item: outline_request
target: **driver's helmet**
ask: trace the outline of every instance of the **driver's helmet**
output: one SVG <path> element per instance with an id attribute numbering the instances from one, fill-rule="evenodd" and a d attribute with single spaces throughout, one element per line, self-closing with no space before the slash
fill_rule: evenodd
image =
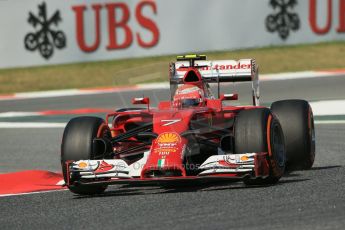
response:
<path id="1" fill-rule="evenodd" d="M 173 100 L 173 106 L 176 107 L 180 107 L 184 108 L 189 107 L 195 107 L 203 105 L 204 98 L 204 94 L 203 92 L 198 86 L 189 84 L 186 84 L 179 86 L 176 91 Z"/>

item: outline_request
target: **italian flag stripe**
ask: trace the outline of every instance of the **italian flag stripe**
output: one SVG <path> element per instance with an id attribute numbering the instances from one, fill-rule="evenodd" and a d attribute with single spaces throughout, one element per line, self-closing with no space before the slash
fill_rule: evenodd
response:
<path id="1" fill-rule="evenodd" d="M 163 167 L 164 165 L 165 159 L 159 159 L 158 162 L 158 167 Z"/>

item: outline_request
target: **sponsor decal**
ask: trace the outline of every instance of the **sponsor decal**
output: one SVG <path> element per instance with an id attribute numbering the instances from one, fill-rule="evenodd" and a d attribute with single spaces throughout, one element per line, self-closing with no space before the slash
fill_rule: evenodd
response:
<path id="1" fill-rule="evenodd" d="M 181 141 L 181 140 L 180 136 L 176 133 L 172 132 L 168 132 L 160 134 L 158 138 L 157 139 L 157 143 L 161 145 L 165 145 L 166 144 L 170 145 L 171 144 L 176 144 Z"/>
<path id="2" fill-rule="evenodd" d="M 220 167 L 223 168 L 229 168 L 233 169 L 244 168 L 253 168 L 254 166 L 254 160 L 256 153 L 248 153 L 244 154 L 238 154 L 216 155 L 209 157 L 201 166 L 201 168 L 206 169 L 215 169 L 215 170 Z"/>
<path id="3" fill-rule="evenodd" d="M 251 64 L 243 64 L 239 62 L 237 64 L 231 65 L 233 64 L 221 65 L 217 64 L 211 67 L 212 66 L 205 66 L 201 68 L 199 68 L 203 71 L 211 70 L 222 70 L 243 69 L 251 69 Z"/>
<path id="4" fill-rule="evenodd" d="M 158 148 L 157 148 L 153 151 L 158 152 L 158 154 L 162 156 L 166 156 L 170 154 L 171 153 L 176 153 L 178 149 L 178 143 L 182 141 L 181 140 L 180 136 L 176 133 L 170 133 L 166 132 L 168 133 L 162 133 L 157 139 Z"/>
<path id="5" fill-rule="evenodd" d="M 218 161 L 218 164 L 224 166 L 232 168 L 236 168 L 240 166 L 240 165 L 237 164 L 236 160 L 236 156 L 234 155 L 227 155 L 223 156 L 223 159 Z"/>
<path id="6" fill-rule="evenodd" d="M 163 146 L 164 147 L 162 147 L 155 149 L 155 152 L 159 152 L 157 153 L 161 156 L 166 156 L 170 154 L 171 153 L 176 153 L 178 149 L 176 148 L 178 147 L 167 148 Z"/>
<path id="7" fill-rule="evenodd" d="M 100 162 L 100 163 L 96 171 L 95 172 L 95 173 L 104 172 L 110 171 L 110 170 L 114 168 L 114 165 L 108 164 L 107 162 L 104 161 Z"/>
<path id="8" fill-rule="evenodd" d="M 165 156 L 170 154 L 170 152 L 176 152 L 176 149 L 164 149 L 164 151 L 162 150 L 159 151 L 159 155 L 161 156 Z"/>
<path id="9" fill-rule="evenodd" d="M 24 39 L 24 44 L 26 49 L 33 52 L 38 50 L 43 58 L 48 59 L 52 56 L 54 52 L 54 48 L 61 49 L 66 48 L 66 36 L 64 32 L 56 28 L 62 20 L 59 10 L 55 11 L 55 13 L 50 17 L 48 17 L 47 8 L 46 3 L 44 2 L 38 5 L 38 13 L 37 17 L 34 13 L 30 12 L 29 13 L 28 23 L 34 27 L 35 31 L 27 34 Z"/>
<path id="10" fill-rule="evenodd" d="M 132 46 L 135 40 L 140 48 L 151 48 L 159 44 L 160 32 L 156 19 L 157 13 L 158 15 L 156 2 L 151 0 L 141 0 L 136 6 L 133 13 L 127 1 L 121 2 L 112 2 L 104 3 L 93 1 L 91 5 L 85 4 L 71 6 L 73 11 L 74 11 L 76 24 L 76 39 L 80 50 L 87 53 L 94 52 L 101 46 L 102 40 L 101 36 L 107 36 L 107 42 L 106 49 L 110 51 L 113 50 L 126 49 Z M 90 44 L 85 41 L 89 40 L 86 38 L 85 29 L 86 25 L 95 31 L 93 40 Z M 152 35 L 147 38 L 143 36 L 143 32 L 137 28 L 143 29 Z M 101 27 L 104 23 L 106 26 L 106 32 L 102 34 Z M 130 25 L 130 19 L 136 22 L 135 26 Z M 123 39 L 121 39 L 120 29 L 123 33 Z M 106 23 L 102 21 L 106 18 Z M 89 18 L 90 14 L 93 16 Z M 91 19 L 93 22 L 89 23 Z"/>
<path id="11" fill-rule="evenodd" d="M 256 154 L 251 153 L 249 154 L 236 154 L 225 155 L 222 160 L 230 164 L 243 163 L 254 161 L 254 155 Z"/>
<path id="12" fill-rule="evenodd" d="M 331 30 L 333 25 L 337 24 L 333 20 L 337 18 L 333 15 L 336 14 L 338 17 L 338 24 L 336 29 L 334 30 L 338 33 L 344 33 L 345 31 L 345 0 L 333 1 L 335 0 L 327 0 L 327 4 L 326 3 L 326 1 L 310 0 L 309 1 L 309 21 L 310 27 L 313 32 L 318 35 L 324 35 L 328 34 Z M 320 10 L 324 10 L 322 11 L 326 13 L 326 16 L 323 17 L 326 21 L 326 23 L 321 24 L 319 19 L 320 17 Z M 339 10 L 335 14 L 334 10 Z M 334 7 L 333 8 L 333 4 L 338 6 Z M 321 2 L 325 5 L 321 5 L 320 3 Z M 322 7 L 325 6 L 326 5 L 326 7 Z"/>
<path id="13" fill-rule="evenodd" d="M 231 163 L 227 161 L 223 160 L 219 160 L 218 163 L 219 165 L 232 168 L 237 168 L 241 166 L 241 165 L 235 163 Z"/>
<path id="14" fill-rule="evenodd" d="M 287 39 L 290 33 L 290 30 L 295 31 L 299 30 L 300 26 L 300 20 L 299 16 L 295 13 L 290 11 L 298 4 L 297 0 L 270 0 L 270 4 L 273 9 L 278 9 L 278 13 L 273 13 L 268 15 L 265 22 L 267 30 L 272 33 L 277 32 L 278 32 L 280 38 L 284 40 Z"/>
<path id="15" fill-rule="evenodd" d="M 79 163 L 78 162 L 78 167 L 82 169 L 87 168 L 88 167 L 88 163 L 87 163 L 83 161 Z"/>

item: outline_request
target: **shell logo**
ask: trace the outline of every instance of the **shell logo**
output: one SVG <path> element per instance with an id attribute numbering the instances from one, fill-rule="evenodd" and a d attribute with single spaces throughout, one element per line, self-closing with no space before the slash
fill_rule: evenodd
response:
<path id="1" fill-rule="evenodd" d="M 174 143 L 179 142 L 181 141 L 180 136 L 176 133 L 163 133 L 162 135 L 161 133 L 157 139 L 157 143 L 163 144 L 164 143 Z"/>
<path id="2" fill-rule="evenodd" d="M 82 161 L 82 163 L 81 161 L 78 165 L 79 168 L 85 168 L 89 165 L 87 163 Z"/>

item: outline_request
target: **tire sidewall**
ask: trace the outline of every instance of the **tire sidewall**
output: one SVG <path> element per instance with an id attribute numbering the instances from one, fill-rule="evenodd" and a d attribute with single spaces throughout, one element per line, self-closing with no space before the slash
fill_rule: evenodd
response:
<path id="1" fill-rule="evenodd" d="M 278 120 L 274 115 L 270 114 L 268 119 L 267 128 L 267 136 L 268 150 L 267 150 L 269 158 L 270 168 L 270 176 L 275 178 L 279 178 L 283 176 L 285 169 L 286 156 L 285 147 L 284 137 L 282 129 L 280 124 Z M 281 143 L 279 143 L 275 142 L 277 141 Z"/>

